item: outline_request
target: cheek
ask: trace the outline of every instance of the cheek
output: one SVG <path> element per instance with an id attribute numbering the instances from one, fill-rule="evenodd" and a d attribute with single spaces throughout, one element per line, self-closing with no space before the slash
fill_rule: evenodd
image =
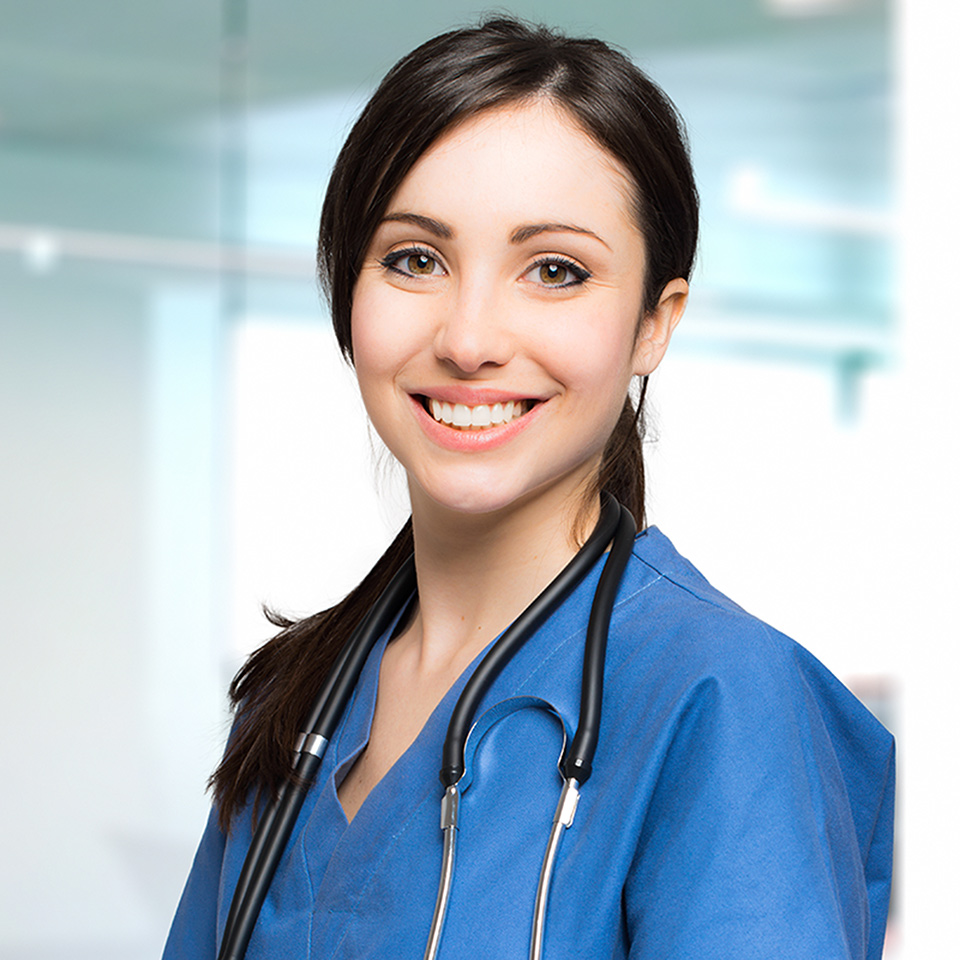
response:
<path id="1" fill-rule="evenodd" d="M 371 419 L 377 421 L 376 398 L 379 391 L 387 382 L 393 365 L 393 355 L 395 351 L 392 334 L 391 325 L 384 322 L 382 318 L 387 315 L 374 292 L 359 283 L 355 292 L 351 318 L 351 334 L 354 365 L 362 397 Z"/>
<path id="2" fill-rule="evenodd" d="M 361 279 L 355 291 L 351 317 L 351 332 L 354 363 L 363 391 L 365 382 L 391 376 L 411 350 L 410 337 L 412 325 L 389 290 L 375 284 L 365 285 Z"/>
<path id="3" fill-rule="evenodd" d="M 567 385 L 598 406 L 607 406 L 617 398 L 620 406 L 632 375 L 634 342 L 634 322 L 631 315 L 605 312 L 598 315 L 596 320 L 566 333 L 555 334 L 552 352 L 558 366 L 567 371 Z"/>
<path id="4" fill-rule="evenodd" d="M 376 341 L 379 334 L 376 328 L 377 324 L 377 317 L 382 314 L 378 307 L 375 291 L 360 278 L 354 290 L 351 314 L 351 336 L 353 355 L 366 357 L 370 355 L 370 348 Z"/>

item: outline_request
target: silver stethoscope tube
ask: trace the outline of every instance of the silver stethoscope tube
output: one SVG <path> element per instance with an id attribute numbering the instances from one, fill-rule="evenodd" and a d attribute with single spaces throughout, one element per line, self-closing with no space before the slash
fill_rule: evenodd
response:
<path id="1" fill-rule="evenodd" d="M 448 787 L 441 803 L 441 828 L 443 832 L 443 851 L 440 878 L 436 903 L 423 960 L 436 960 L 445 922 L 455 864 L 456 845 L 459 826 L 459 804 L 461 793 L 466 791 L 471 781 L 471 759 L 458 785 Z M 530 960 L 540 960 L 541 956 L 547 904 L 556 857 L 563 831 L 572 825 L 579 799 L 578 783 L 573 779 L 566 779 L 563 784 L 539 876 L 529 950 Z M 468 739 L 472 742 L 471 755 L 476 752 L 478 743 L 492 726 L 505 716 L 527 707 L 541 708 L 549 712 L 559 721 L 563 734 L 563 748 L 558 765 L 563 761 L 567 745 L 567 732 L 563 719 L 558 710 L 546 701 L 531 696 L 520 696 L 499 703 L 485 714 L 472 728 Z"/>
<path id="2" fill-rule="evenodd" d="M 459 813 L 459 795 L 457 786 L 453 785 L 446 788 L 441 805 L 441 829 L 443 833 L 443 847 L 440 882 L 438 888 L 438 894 L 424 955 L 425 960 L 434 960 L 437 954 L 444 926 L 452 883 L 455 860 Z"/>
<path id="3" fill-rule="evenodd" d="M 605 493 L 597 526 L 576 556 L 499 638 L 469 679 L 454 709 L 444 745 L 441 778 L 445 788 L 441 809 L 443 848 L 440 884 L 424 958 L 435 960 L 440 946 L 454 872 L 460 783 L 465 771 L 465 750 L 473 716 L 488 688 L 515 652 L 573 590 L 613 540 L 594 598 L 585 643 L 580 715 L 576 734 L 559 762 L 564 784 L 540 873 L 529 956 L 539 960 L 552 874 L 561 835 L 572 822 L 579 787 L 589 776 L 599 733 L 607 633 L 618 586 L 630 554 L 636 530 L 631 513 Z M 293 781 L 287 783 L 260 821 L 247 853 L 229 911 L 217 960 L 242 960 L 270 884 L 304 801 L 371 648 L 415 592 L 415 571 L 411 557 L 396 575 L 354 633 L 325 680 L 295 752 Z"/>
<path id="4" fill-rule="evenodd" d="M 550 834 L 540 873 L 534 909 L 534 917 L 529 950 L 529 960 L 540 960 L 545 926 L 546 912 L 556 855 L 563 832 L 572 825 L 579 800 L 579 786 L 575 778 L 565 779 L 554 817 Z"/>

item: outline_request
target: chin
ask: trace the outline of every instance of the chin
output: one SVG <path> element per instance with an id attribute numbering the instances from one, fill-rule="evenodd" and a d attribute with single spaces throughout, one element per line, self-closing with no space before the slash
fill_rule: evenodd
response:
<path id="1" fill-rule="evenodd" d="M 542 498 L 549 500 L 555 508 L 572 497 L 576 497 L 583 489 L 584 477 L 569 473 L 557 477 L 527 477 L 527 483 L 517 482 L 519 469 L 507 470 L 501 468 L 490 472 L 442 474 L 410 479 L 411 502 L 415 506 L 420 503 L 429 510 L 431 506 L 466 516 L 496 515 L 529 505 Z"/>
<path id="2" fill-rule="evenodd" d="M 471 470 L 445 470 L 425 472 L 419 475 L 408 472 L 408 480 L 412 507 L 429 510 L 436 508 L 454 513 L 476 516 L 496 513 L 528 497 L 531 492 L 527 486 L 509 482 L 501 468 L 495 471 Z"/>
<path id="3" fill-rule="evenodd" d="M 489 489 L 479 489 L 475 490 L 462 490 L 454 497 L 449 490 L 439 491 L 423 491 L 430 502 L 439 508 L 464 515 L 477 516 L 496 514 L 517 503 L 521 498 L 515 494 L 493 491 Z"/>

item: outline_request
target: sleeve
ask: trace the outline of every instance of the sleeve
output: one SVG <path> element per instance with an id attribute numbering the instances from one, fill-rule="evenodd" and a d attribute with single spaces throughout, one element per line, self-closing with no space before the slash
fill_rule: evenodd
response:
<path id="1" fill-rule="evenodd" d="M 726 960 L 880 960 L 889 892 L 893 781 L 893 739 L 833 677 L 806 653 L 802 659 L 778 643 L 761 641 L 743 648 L 685 692 L 623 891 L 630 960 L 685 960 L 696 957 Z"/>
<path id="2" fill-rule="evenodd" d="M 216 811 L 212 809 L 177 909 L 161 960 L 215 960 L 217 949 L 217 923 L 220 882 L 225 846 L 225 838 L 217 823 Z"/>

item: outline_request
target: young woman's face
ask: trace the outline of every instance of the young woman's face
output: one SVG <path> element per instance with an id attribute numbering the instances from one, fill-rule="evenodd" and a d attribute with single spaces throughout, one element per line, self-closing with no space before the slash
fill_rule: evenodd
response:
<path id="1" fill-rule="evenodd" d="M 453 129 L 420 158 L 395 194 L 367 252 L 354 293 L 352 317 L 353 356 L 363 398 L 374 427 L 408 473 L 413 504 L 433 502 L 457 511 L 485 514 L 543 495 L 574 496 L 598 469 L 602 451 L 620 413 L 632 374 L 647 374 L 657 365 L 686 299 L 685 281 L 672 281 L 654 314 L 640 323 L 644 273 L 644 243 L 633 217 L 633 188 L 619 163 L 578 129 L 567 114 L 546 101 L 485 112 Z"/>

